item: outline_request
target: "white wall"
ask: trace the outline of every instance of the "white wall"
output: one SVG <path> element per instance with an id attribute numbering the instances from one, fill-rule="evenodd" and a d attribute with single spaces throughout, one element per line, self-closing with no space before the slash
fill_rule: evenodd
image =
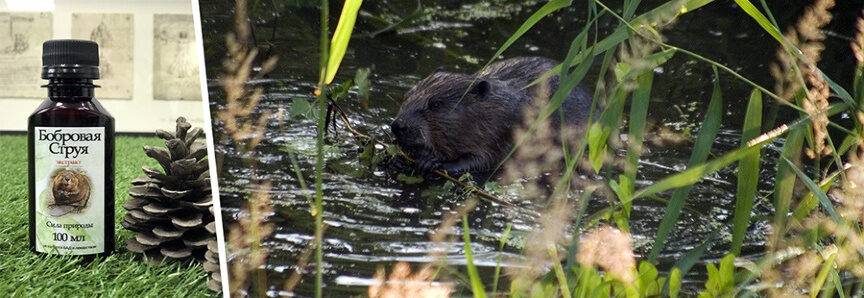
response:
<path id="1" fill-rule="evenodd" d="M 156 129 L 171 129 L 177 116 L 185 116 L 195 127 L 203 127 L 203 109 L 201 101 L 170 101 L 153 99 L 153 14 L 192 14 L 191 2 L 187 0 L 118 0 L 104 1 L 82 0 L 28 0 L 32 2 L 55 2 L 55 9 L 51 11 L 53 19 L 53 38 L 71 38 L 71 21 L 73 13 L 132 13 L 134 22 L 133 59 L 134 78 L 132 99 L 99 99 L 102 103 L 116 119 L 116 131 L 121 132 L 152 132 Z M 27 118 L 44 99 L 0 98 L 0 131 L 26 131 Z M 10 11 L 5 0 L 0 0 L 0 11 Z M 95 94 L 99 98 L 99 88 Z"/>

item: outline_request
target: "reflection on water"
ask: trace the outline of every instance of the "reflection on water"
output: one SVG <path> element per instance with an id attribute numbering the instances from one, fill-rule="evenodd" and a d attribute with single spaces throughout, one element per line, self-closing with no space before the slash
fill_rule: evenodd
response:
<path id="1" fill-rule="evenodd" d="M 367 109 L 360 106 L 354 97 L 341 103 L 347 111 L 353 126 L 380 139 L 390 140 L 388 124 L 397 113 L 402 94 L 422 77 L 442 66 L 455 71 L 474 72 L 542 1 L 446 1 L 434 1 L 398 1 L 366 1 L 337 81 L 352 78 L 358 68 L 371 68 L 372 98 Z M 328 293 L 362 293 L 378 265 L 386 266 L 395 261 L 429 262 L 431 250 L 441 251 L 449 264 L 464 264 L 462 243 L 455 242 L 438 245 L 428 240 L 445 215 L 453 212 L 464 199 L 441 188 L 440 183 L 409 185 L 398 181 L 386 169 L 368 168 L 358 162 L 358 147 L 346 133 L 341 133 L 326 150 L 329 162 L 325 177 L 325 281 Z M 317 76 L 317 8 L 300 4 L 260 1 L 251 10 L 256 42 L 265 54 L 280 56 L 280 65 L 270 78 L 254 82 L 267 90 L 258 110 L 282 113 L 287 122 L 272 121 L 258 155 L 263 179 L 273 181 L 272 197 L 276 211 L 270 219 L 277 229 L 265 246 L 271 251 L 267 267 L 275 291 L 294 270 L 294 265 L 301 253 L 311 245 L 313 228 L 308 201 L 312 194 L 299 189 L 285 150 L 299 152 L 302 171 L 308 177 L 313 177 L 315 123 L 289 117 L 292 98 L 310 98 Z M 773 86 L 767 70 L 776 50 L 767 35 L 734 6 L 725 2 L 713 4 L 685 16 L 665 32 L 668 42 L 709 56 L 765 86 Z M 710 232 L 719 231 L 718 243 L 707 253 L 710 258 L 720 257 L 727 249 L 735 189 L 735 169 L 725 169 L 696 185 L 660 260 L 662 268 L 668 267 L 686 252 L 701 244 Z M 657 70 L 649 119 L 678 132 L 697 130 L 710 94 L 712 73 L 710 67 L 679 54 Z M 526 234 L 536 228 L 544 207 L 521 201 L 515 209 L 482 202 L 472 214 L 470 223 L 475 260 L 482 270 L 492 270 L 500 256 L 504 265 L 516 265 Z M 505 56 L 536 55 L 560 59 L 584 22 L 585 7 L 575 6 L 539 24 L 509 50 Z M 218 75 L 224 53 L 223 36 L 231 27 L 230 1 L 202 1 L 208 72 L 211 78 Z M 224 218 L 230 222 L 242 203 L 242 193 L 249 185 L 249 170 L 239 162 L 240 157 L 230 146 L 216 145 L 226 157 L 220 179 Z M 715 154 L 735 148 L 749 86 L 723 75 L 721 82 L 728 113 L 714 147 Z M 691 152 L 686 148 L 650 148 L 641 161 L 638 182 L 640 187 L 684 169 Z M 635 201 L 631 222 L 638 254 L 646 254 L 663 214 L 664 203 L 653 201 Z M 854 12 L 837 16 L 822 68 L 834 78 L 850 79 L 851 57 L 845 57 L 844 23 L 854 18 Z M 763 161 L 759 196 L 755 205 L 756 218 L 771 212 L 770 195 L 774 165 Z M 747 234 L 744 253 L 759 253 L 768 224 L 758 220 Z M 513 237 L 502 254 L 497 253 L 498 240 L 508 222 L 513 226 Z M 784 25 L 795 20 L 800 8 L 788 8 L 776 18 Z M 222 95 L 217 83 L 211 81 L 210 96 L 213 109 L 219 108 Z M 311 276 L 301 283 L 296 293 L 304 295 L 312 292 Z M 766 147 L 767 162 L 774 159 L 782 143 Z M 591 202 L 589 212 L 606 207 L 605 201 L 598 199 Z M 701 283 L 701 265 L 688 279 L 693 283 Z M 643 11 L 664 1 L 643 1 Z M 608 31 L 617 25 L 612 19 L 602 25 Z M 389 26 L 409 17 L 403 26 Z M 585 81 L 596 81 L 596 70 Z M 455 228 L 450 233 L 460 235 L 462 230 Z M 853 11 L 840 6 L 835 11 Z M 790 117 L 781 113 L 780 121 Z"/>

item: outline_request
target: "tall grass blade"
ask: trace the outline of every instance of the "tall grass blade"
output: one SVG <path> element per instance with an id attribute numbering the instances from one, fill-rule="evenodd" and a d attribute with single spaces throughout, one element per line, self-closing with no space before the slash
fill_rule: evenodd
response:
<path id="1" fill-rule="evenodd" d="M 807 188 L 815 195 L 819 202 L 821 206 L 836 223 L 842 223 L 843 219 L 837 214 L 834 208 L 832 203 L 823 190 L 811 179 L 802 171 L 798 167 L 793 164 L 793 162 L 785 157 L 781 156 L 782 160 L 789 165 L 789 166 L 802 181 Z"/>
<path id="2" fill-rule="evenodd" d="M 847 297 L 843 287 L 842 280 L 839 275 L 836 269 L 832 268 L 830 274 L 831 274 L 831 278 L 833 282 L 835 290 L 836 290 L 839 297 L 841 298 L 845 298 Z M 832 294 L 831 296 L 827 296 L 830 297 L 834 297 Z"/>
<path id="3" fill-rule="evenodd" d="M 733 222 L 731 252 L 736 255 L 740 255 L 740 251 L 747 229 L 750 224 L 750 219 L 752 210 L 757 193 L 757 188 L 759 179 L 760 165 L 760 149 L 750 153 L 741 160 L 738 165 L 736 201 Z M 742 128 L 741 143 L 741 147 L 745 147 L 748 141 L 756 137 L 760 134 L 762 119 L 762 98 L 761 93 L 758 89 L 754 89 L 751 94 L 745 116 L 744 124 Z"/>
<path id="4" fill-rule="evenodd" d="M 642 144 L 644 140 L 644 130 L 646 125 L 647 113 L 650 100 L 650 95 L 654 79 L 653 71 L 648 71 L 638 76 L 637 81 L 637 87 L 632 98 L 629 120 L 628 141 L 630 145 L 627 156 L 629 167 L 625 172 L 634 179 L 638 168 L 638 161 L 642 151 Z"/>
<path id="5" fill-rule="evenodd" d="M 778 163 L 777 168 L 777 174 L 775 180 L 774 201 L 775 213 L 774 224 L 775 231 L 785 231 L 785 227 L 789 209 L 790 208 L 796 180 L 796 176 L 787 163 Z M 789 131 L 780 155 L 798 164 L 802 151 L 805 131 L 802 127 Z M 807 200 L 802 200 L 803 204 Z"/>
<path id="6" fill-rule="evenodd" d="M 633 19 L 631 23 L 633 27 L 648 26 L 657 26 L 654 20 L 663 19 L 667 19 L 670 11 L 674 11 L 677 17 L 683 15 L 708 4 L 714 2 L 714 0 L 689 0 L 683 3 L 679 1 L 670 1 L 651 10 Z M 628 26 L 618 26 L 614 31 L 584 51 L 580 52 L 573 60 L 577 63 L 584 60 L 589 55 L 593 56 L 603 54 L 617 46 L 622 42 L 630 38 L 633 33 Z M 560 72 L 562 65 L 559 65 L 541 75 L 539 79 L 532 83 L 532 85 Z M 595 1 L 591 3 L 600 3 Z M 576 64 L 572 64 L 568 66 L 573 66 Z"/>
<path id="7" fill-rule="evenodd" d="M 679 276 L 685 276 L 692 268 L 716 242 L 715 240 L 718 233 L 716 229 L 715 231 L 711 232 L 701 244 L 695 248 L 689 251 L 677 261 L 673 268 L 673 272 L 678 271 Z M 663 294 L 669 293 L 672 296 L 675 284 L 670 273 L 670 278 L 662 290 Z M 678 287 L 680 287 L 680 279 L 678 282 Z"/>
<path id="8" fill-rule="evenodd" d="M 723 102 L 722 97 L 722 92 L 719 81 L 719 77 L 715 69 L 714 87 L 705 118 L 698 134 L 693 152 L 688 163 L 688 170 L 700 164 L 704 163 L 707 159 L 719 129 L 722 117 Z M 666 210 L 655 237 L 655 242 L 649 255 L 649 261 L 654 262 L 665 245 L 666 239 L 676 224 L 685 200 L 690 191 L 690 187 L 684 187 L 673 192 L 672 196 L 667 205 Z"/>
<path id="9" fill-rule="evenodd" d="M 501 264 L 501 256 L 499 255 L 496 259 L 496 266 L 493 279 L 493 283 L 492 294 L 497 293 L 498 289 L 499 280 L 502 267 Z M 499 241 L 499 253 L 503 253 L 504 248 L 509 238 L 511 231 L 512 227 L 512 223 L 508 223 L 505 228 Z"/>
<path id="10" fill-rule="evenodd" d="M 641 155 L 644 138 L 644 132 L 653 81 L 653 73 L 650 69 L 637 76 L 636 80 L 637 86 L 632 97 L 628 125 L 628 141 L 629 147 L 627 153 L 627 163 L 620 184 L 622 190 L 619 194 L 624 194 L 628 196 L 619 198 L 625 202 L 624 208 L 628 217 L 631 209 L 630 197 L 635 190 L 634 185 L 638 168 L 639 159 Z"/>
<path id="11" fill-rule="evenodd" d="M 748 0 L 735 0 L 739 7 L 749 15 L 770 35 L 781 44 L 784 48 L 788 48 L 789 53 L 801 58 L 801 50 L 786 42 L 784 38 L 776 26 L 770 21 Z M 839 97 L 853 108 L 860 108 L 852 103 L 854 102 L 849 92 L 828 77 L 825 73 L 820 70 L 818 70 L 820 74 Z"/>
<path id="12" fill-rule="evenodd" d="M 636 27 L 645 26 L 655 27 L 662 24 L 656 24 L 656 20 L 671 20 L 715 1 L 713 0 L 686 0 L 685 2 L 677 1 L 669 1 L 633 19 L 631 23 Z M 615 31 L 596 44 L 598 48 L 598 52 L 604 52 L 630 37 L 632 31 L 626 26 L 618 26 Z M 674 17 L 669 16 L 670 11 L 674 13 Z M 606 6 L 596 0 L 594 1 L 605 7 Z"/>
<path id="13" fill-rule="evenodd" d="M 572 4 L 572 0 L 552 0 L 545 4 L 531 15 L 505 42 L 496 52 L 487 64 L 487 65 L 496 59 L 514 43 L 542 19 L 548 15 L 556 11 L 569 6 Z"/>
<path id="14" fill-rule="evenodd" d="M 640 16 L 637 20 L 647 21 L 658 19 L 659 15 L 663 13 L 671 8 L 677 8 L 678 16 L 685 14 L 708 4 L 714 2 L 714 0 L 686 0 L 683 4 L 679 1 L 670 1 Z M 680 5 L 677 7 L 672 7 L 677 4 Z"/>
<path id="15" fill-rule="evenodd" d="M 839 97 L 853 109 L 862 110 L 861 103 L 856 103 L 851 94 L 845 89 L 834 81 L 823 72 L 819 69 L 819 73 L 829 86 L 831 90 L 833 90 L 835 94 Z"/>
<path id="16" fill-rule="evenodd" d="M 625 1 L 622 15 L 624 18 L 629 20 L 635 12 L 639 5 L 641 1 L 642 0 L 634 0 L 632 1 Z"/>
<path id="17" fill-rule="evenodd" d="M 474 297 L 485 298 L 486 294 L 483 284 L 476 266 L 474 263 L 473 255 L 471 246 L 470 229 L 468 223 L 468 217 L 466 213 L 462 218 L 463 231 L 464 253 L 466 260 L 466 265 L 470 281 L 471 287 Z"/>
<path id="18" fill-rule="evenodd" d="M 607 141 L 613 130 L 618 128 L 628 92 L 620 83 L 616 88 L 607 106 L 603 111 L 598 122 L 594 122 L 590 124 L 587 135 L 589 154 L 589 159 L 595 172 L 599 172 L 607 150 Z M 669 60 L 675 54 L 675 50 L 665 50 L 647 56 L 641 61 L 647 64 L 641 67 L 649 70 L 653 69 Z M 620 81 L 628 81 L 637 77 L 642 74 L 629 70 L 631 66 L 620 63 L 616 66 L 620 69 L 627 69 L 617 73 Z M 648 94 L 643 94 L 642 96 L 650 95 L 650 91 Z"/>
<path id="19" fill-rule="evenodd" d="M 702 243 L 694 249 L 688 252 L 676 263 L 675 267 L 680 269 L 682 276 L 687 274 L 713 245 L 716 243 L 718 232 L 715 230 L 714 232 L 710 233 Z"/>
<path id="20" fill-rule="evenodd" d="M 766 0 L 760 0 L 760 3 L 768 18 L 771 22 L 771 24 L 775 26 L 773 27 L 779 28 L 779 26 L 772 12 L 769 8 L 766 2 Z"/>
<path id="21" fill-rule="evenodd" d="M 589 159 L 592 167 L 595 172 L 599 172 L 607 152 L 607 140 L 613 130 L 617 127 L 621 117 L 627 92 L 620 84 L 615 90 L 607 106 L 603 111 L 598 122 L 591 123 L 587 133 Z"/>
<path id="22" fill-rule="evenodd" d="M 778 137 L 783 135 L 789 131 L 803 127 L 809 124 L 811 120 L 809 116 L 804 115 L 795 121 L 787 125 L 785 124 L 777 128 L 762 135 L 756 139 L 750 141 L 746 148 L 742 148 L 736 149 L 706 163 L 690 168 L 685 171 L 665 178 L 657 182 L 634 193 L 634 198 L 646 197 L 671 189 L 687 186 L 697 182 L 706 175 L 714 172 L 740 159 L 748 153 L 772 141 Z M 830 117 L 848 109 L 848 105 L 844 103 L 835 103 L 828 107 L 826 114 Z"/>
<path id="23" fill-rule="evenodd" d="M 568 274 L 572 275 L 573 269 L 576 265 L 576 254 L 578 250 L 579 238 L 582 229 L 583 217 L 586 211 L 593 194 L 596 189 L 592 188 L 585 189 L 579 199 L 577 211 L 573 218 L 574 218 L 573 226 L 575 227 L 571 237 L 570 243 L 568 249 L 566 267 L 568 270 Z"/>
<path id="24" fill-rule="evenodd" d="M 810 298 L 816 298 L 817 296 L 822 290 L 829 275 L 830 271 L 833 267 L 837 254 L 833 252 L 828 258 L 822 265 L 822 267 L 816 277 L 813 281 L 810 290 Z"/>
<path id="25" fill-rule="evenodd" d="M 341 14 L 335 31 L 332 38 L 331 47 L 326 74 L 325 84 L 329 84 L 333 81 L 346 52 L 353 30 L 362 1 L 363 0 L 346 0 L 343 6 Z"/>
<path id="26" fill-rule="evenodd" d="M 793 212 L 791 216 L 792 220 L 799 221 L 803 220 L 807 216 L 809 216 L 812 211 L 815 210 L 819 203 L 817 198 L 811 193 L 807 193 L 800 201 Z M 822 191 L 826 192 L 833 186 L 834 186 L 837 179 L 840 175 L 842 171 L 837 171 L 823 179 L 819 184 L 819 186 Z M 791 159 L 789 160 L 796 161 Z"/>
<path id="27" fill-rule="evenodd" d="M 748 0 L 735 0 L 736 4 L 744 11 L 749 15 L 770 35 L 784 46 L 786 45 L 785 40 L 782 35 L 776 27 Z"/>

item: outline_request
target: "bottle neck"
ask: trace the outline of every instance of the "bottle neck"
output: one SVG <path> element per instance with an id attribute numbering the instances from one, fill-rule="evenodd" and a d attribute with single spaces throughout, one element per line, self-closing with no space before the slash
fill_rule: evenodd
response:
<path id="1" fill-rule="evenodd" d="M 49 100 L 64 102 L 85 101 L 92 100 L 94 96 L 94 90 L 97 86 L 93 84 L 93 79 L 69 78 L 51 78 L 45 87 L 47 87 Z"/>

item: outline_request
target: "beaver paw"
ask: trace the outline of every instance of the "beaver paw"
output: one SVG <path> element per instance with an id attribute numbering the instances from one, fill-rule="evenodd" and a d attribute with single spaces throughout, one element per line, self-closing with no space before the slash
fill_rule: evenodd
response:
<path id="1" fill-rule="evenodd" d="M 441 167 L 441 163 L 437 158 L 431 157 L 426 157 L 428 158 L 423 158 L 418 160 L 418 165 L 420 170 L 424 175 L 428 174 L 433 171 L 437 170 Z"/>

